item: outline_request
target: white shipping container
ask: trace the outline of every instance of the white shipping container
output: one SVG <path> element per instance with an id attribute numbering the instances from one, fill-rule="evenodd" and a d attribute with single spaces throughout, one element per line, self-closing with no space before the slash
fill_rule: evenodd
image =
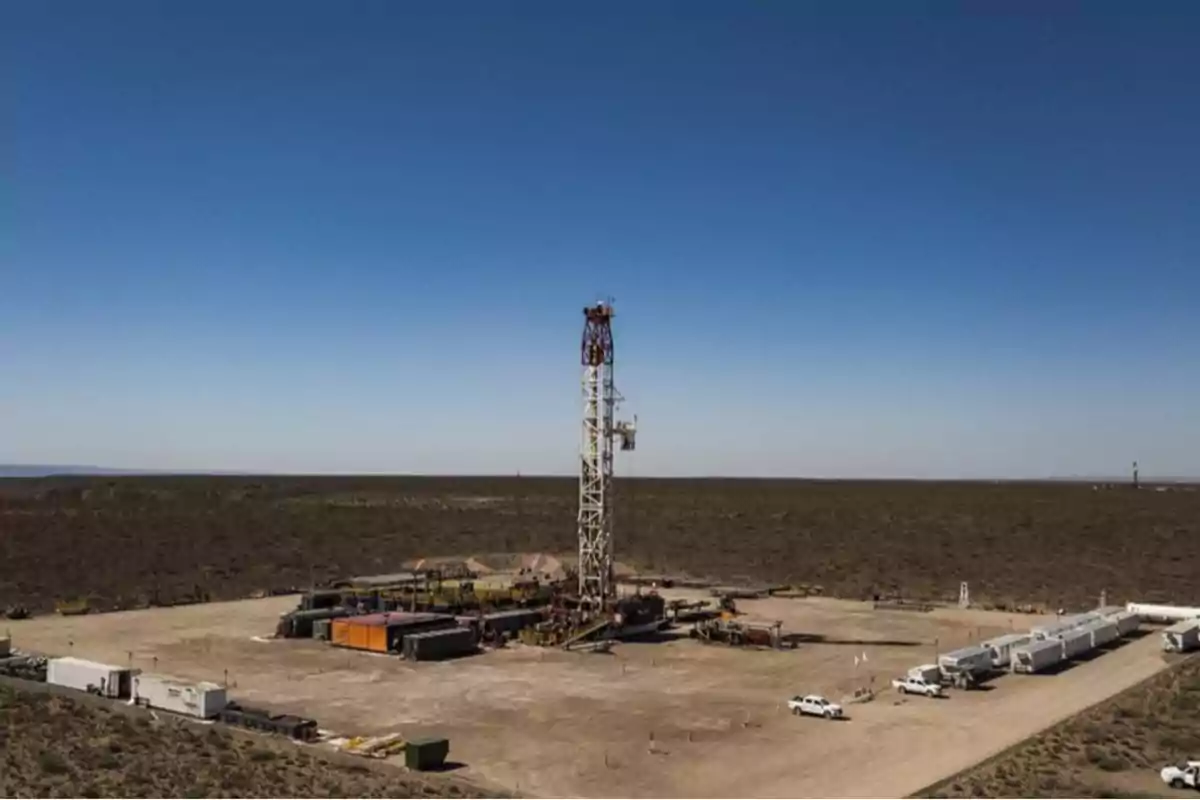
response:
<path id="1" fill-rule="evenodd" d="M 1110 620 L 1101 620 L 1088 625 L 1083 629 L 1090 633 L 1092 647 L 1101 647 L 1120 638 L 1120 634 L 1116 624 Z"/>
<path id="2" fill-rule="evenodd" d="M 205 719 L 217 716 L 228 704 L 225 688 L 215 683 L 190 681 L 166 676 L 141 673 L 133 679 L 134 698 L 139 702 L 154 708 Z"/>
<path id="3" fill-rule="evenodd" d="M 1135 603 L 1127 603 L 1126 611 L 1137 614 L 1147 621 L 1170 623 L 1200 617 L 1200 608 L 1192 607 Z"/>
<path id="4" fill-rule="evenodd" d="M 1185 620 L 1176 623 L 1165 629 L 1162 634 L 1163 638 L 1163 649 L 1172 652 L 1188 652 L 1200 646 L 1200 620 Z"/>
<path id="5" fill-rule="evenodd" d="M 62 657 L 49 660 L 47 664 L 47 683 L 115 698 L 131 696 L 131 669 L 83 660 L 72 657 Z"/>
<path id="6" fill-rule="evenodd" d="M 1012 649 L 1011 667 L 1014 672 L 1031 674 L 1044 670 L 1061 662 L 1064 658 L 1062 642 L 1056 639 L 1035 641 L 1022 647 Z"/>

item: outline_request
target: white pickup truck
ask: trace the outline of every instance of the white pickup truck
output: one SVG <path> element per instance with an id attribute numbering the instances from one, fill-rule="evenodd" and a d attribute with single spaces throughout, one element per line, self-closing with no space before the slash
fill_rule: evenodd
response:
<path id="1" fill-rule="evenodd" d="M 1187 761 L 1179 764 L 1165 767 L 1161 770 L 1160 775 L 1163 782 L 1177 789 L 1187 788 L 1200 789 L 1200 761 Z"/>
<path id="2" fill-rule="evenodd" d="M 943 695 L 943 690 L 940 683 L 929 681 L 922 677 L 912 675 L 894 679 L 891 685 L 903 694 L 919 694 L 928 697 L 939 697 Z"/>
<path id="3" fill-rule="evenodd" d="M 788 706 L 793 714 L 819 716 L 829 719 L 842 718 L 843 714 L 841 706 L 831 702 L 819 695 L 809 695 L 805 696 L 796 696 L 788 701 Z"/>

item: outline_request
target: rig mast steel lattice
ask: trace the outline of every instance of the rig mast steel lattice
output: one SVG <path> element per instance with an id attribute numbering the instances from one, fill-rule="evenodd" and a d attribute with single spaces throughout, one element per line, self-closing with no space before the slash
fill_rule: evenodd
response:
<path id="1" fill-rule="evenodd" d="M 614 386 L 614 355 L 611 323 L 614 313 L 611 302 L 600 302 L 583 310 L 585 321 L 581 345 L 584 409 L 582 431 L 578 521 L 579 559 L 579 602 L 582 609 L 595 613 L 602 613 L 613 596 L 613 467 L 614 441 L 619 436 L 622 450 L 631 452 L 635 448 L 636 416 L 634 423 L 615 421 L 616 404 L 622 400 Z"/>

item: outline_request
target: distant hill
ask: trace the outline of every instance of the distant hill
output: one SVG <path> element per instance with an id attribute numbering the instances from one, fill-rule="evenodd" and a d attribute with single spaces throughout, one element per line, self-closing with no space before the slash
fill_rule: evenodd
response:
<path id="1" fill-rule="evenodd" d="M 212 470 L 181 470 L 127 469 L 85 465 L 26 465 L 0 464 L 0 478 L 37 478 L 57 476 L 155 476 L 181 475 L 202 476 L 240 476 L 253 474 L 244 472 Z"/>
<path id="2" fill-rule="evenodd" d="M 0 477 L 45 477 L 57 475 L 126 475 L 149 474 L 153 471 L 131 470 L 126 470 L 84 465 L 20 465 L 0 464 Z"/>

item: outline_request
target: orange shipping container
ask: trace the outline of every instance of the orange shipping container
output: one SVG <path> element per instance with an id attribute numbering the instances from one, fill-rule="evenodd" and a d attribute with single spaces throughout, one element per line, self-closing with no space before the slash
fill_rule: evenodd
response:
<path id="1" fill-rule="evenodd" d="M 350 636 L 354 628 L 349 619 L 346 618 L 334 619 L 331 626 L 331 633 L 330 640 L 333 645 L 344 646 L 350 646 Z"/>
<path id="2" fill-rule="evenodd" d="M 352 617 L 335 620 L 336 625 L 331 628 L 331 643 L 340 646 L 383 653 L 387 653 L 387 627 L 378 621 L 362 618 L 356 619 Z"/>

